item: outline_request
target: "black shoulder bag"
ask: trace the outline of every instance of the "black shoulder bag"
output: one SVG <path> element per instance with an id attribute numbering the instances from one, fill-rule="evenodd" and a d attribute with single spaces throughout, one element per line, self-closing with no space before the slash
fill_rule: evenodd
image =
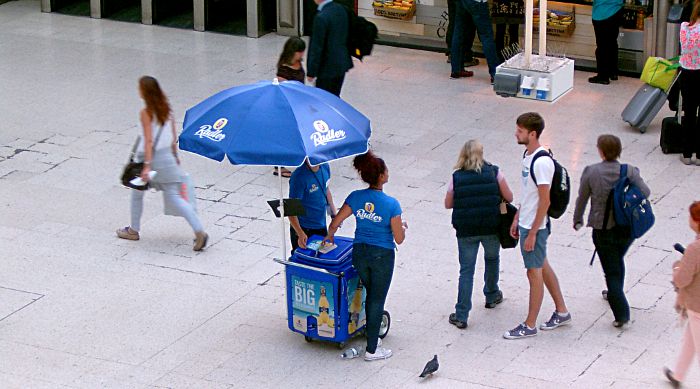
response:
<path id="1" fill-rule="evenodd" d="M 130 154 L 128 163 L 124 167 L 121 177 L 121 183 L 126 187 L 138 190 L 144 191 L 149 188 L 148 182 L 143 185 L 135 185 L 131 183 L 132 180 L 140 176 L 144 166 L 144 162 L 134 162 L 135 153 L 139 143 L 141 140 L 141 136 L 138 136 Z M 164 124 L 159 129 L 153 146 L 152 159 L 155 155 L 156 149 Z"/>

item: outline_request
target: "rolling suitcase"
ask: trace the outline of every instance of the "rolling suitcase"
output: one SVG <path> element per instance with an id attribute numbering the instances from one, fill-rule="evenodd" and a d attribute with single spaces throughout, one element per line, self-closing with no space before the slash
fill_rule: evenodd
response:
<path id="1" fill-rule="evenodd" d="M 677 114 L 672 117 L 663 118 L 660 139 L 660 148 L 664 154 L 677 154 L 682 152 L 683 144 L 681 120 L 682 122 L 682 110 L 678 108 Z M 679 96 L 678 101 L 678 107 L 681 107 L 681 99 Z"/>
<path id="2" fill-rule="evenodd" d="M 643 133 L 645 132 L 651 121 L 655 118 L 667 99 L 667 94 L 661 89 L 645 84 L 636 92 L 632 99 L 625 108 L 622 113 L 622 119 L 636 129 Z"/>

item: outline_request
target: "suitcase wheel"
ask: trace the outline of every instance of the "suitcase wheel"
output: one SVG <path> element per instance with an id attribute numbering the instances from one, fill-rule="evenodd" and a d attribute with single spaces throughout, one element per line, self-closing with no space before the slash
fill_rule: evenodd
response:
<path id="1" fill-rule="evenodd" d="M 310 337 L 305 335 L 304 337 L 305 341 L 310 343 L 311 342 L 314 340 Z"/>
<path id="2" fill-rule="evenodd" d="M 390 328 L 391 320 L 391 319 L 390 315 L 388 311 L 383 311 L 382 318 L 380 325 L 379 334 L 379 338 L 383 338 L 382 339 L 386 337 Z"/>

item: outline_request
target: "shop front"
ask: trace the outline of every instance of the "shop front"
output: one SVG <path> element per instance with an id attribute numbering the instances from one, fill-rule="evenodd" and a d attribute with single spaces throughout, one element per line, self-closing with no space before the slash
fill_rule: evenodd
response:
<path id="1" fill-rule="evenodd" d="M 379 31 L 378 43 L 431 50 L 442 51 L 447 50 L 445 40 L 449 23 L 448 8 L 448 0 L 336 0 L 355 9 L 358 15 L 364 17 L 374 23 Z M 620 67 L 623 72 L 632 74 L 641 72 L 645 59 L 651 55 L 665 55 L 666 15 L 670 2 L 666 0 L 660 0 L 657 5 L 651 0 L 626 0 L 623 12 L 623 23 L 619 36 L 620 54 Z M 563 56 L 574 59 L 578 68 L 595 68 L 595 36 L 592 23 L 592 1 L 582 0 L 548 1 L 548 55 Z M 279 2 L 297 6 L 300 20 L 295 29 L 277 31 L 281 33 L 291 35 L 295 32 L 299 34 L 310 35 L 312 21 L 316 6 L 313 0 L 278 0 Z M 475 51 L 480 52 L 480 45 L 477 38 L 474 47 Z M 520 25 L 520 35 L 522 41 L 524 25 Z M 663 14 L 662 18 L 658 20 L 653 16 Z M 537 47 L 537 33 L 536 30 L 534 46 Z M 536 22 L 539 15 L 532 15 Z M 664 44 L 659 44 L 658 40 L 664 40 Z"/>

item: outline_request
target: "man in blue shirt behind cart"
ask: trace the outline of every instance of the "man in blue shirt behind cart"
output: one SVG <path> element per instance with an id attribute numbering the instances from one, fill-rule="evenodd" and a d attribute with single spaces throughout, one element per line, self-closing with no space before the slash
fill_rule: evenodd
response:
<path id="1" fill-rule="evenodd" d="M 337 213 L 337 209 L 334 204 L 332 196 L 328 186 L 331 174 L 329 165 L 325 163 L 317 166 L 311 166 L 307 159 L 304 164 L 292 173 L 289 183 L 289 197 L 300 199 L 306 212 L 304 216 L 290 216 L 290 235 L 292 247 L 292 253 L 299 247 L 306 248 L 308 236 L 317 235 L 323 237 L 327 235 L 326 213 L 329 213 L 332 219 Z"/>

